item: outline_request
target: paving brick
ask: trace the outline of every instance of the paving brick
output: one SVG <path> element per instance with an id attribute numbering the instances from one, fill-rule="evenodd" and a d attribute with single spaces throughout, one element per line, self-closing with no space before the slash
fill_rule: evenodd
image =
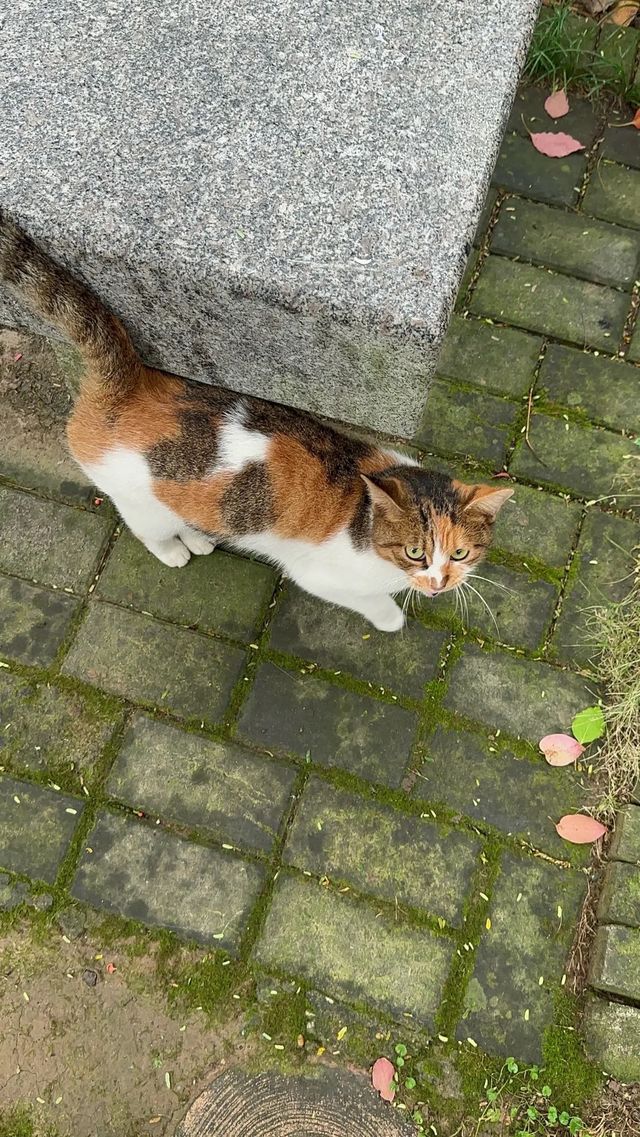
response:
<path id="1" fill-rule="evenodd" d="M 26 664 L 46 666 L 52 662 L 67 633 L 80 601 L 64 593 L 46 591 L 26 583 L 16 578 L 0 576 L 0 654 Z"/>
<path id="2" fill-rule="evenodd" d="M 478 223 L 474 240 L 474 244 L 480 244 L 490 221 L 497 199 L 497 191 L 494 189 L 489 189 Z"/>
<path id="3" fill-rule="evenodd" d="M 598 917 L 601 923 L 609 923 L 620 924 L 636 928 L 640 927 L 640 866 L 616 861 L 608 865 L 598 907 Z"/>
<path id="4" fill-rule="evenodd" d="M 433 601 L 435 613 L 461 616 L 463 625 L 504 644 L 534 649 L 541 645 L 554 613 L 560 586 L 533 579 L 527 574 L 496 564 L 484 562 L 468 581 L 469 586 L 462 594 L 466 601 L 465 607 L 461 609 L 460 598 L 456 601 L 454 593 L 447 593 Z M 469 590 L 473 587 L 483 600 Z"/>
<path id="5" fill-rule="evenodd" d="M 409 1013 L 420 1023 L 432 1028 L 453 951 L 453 944 L 428 932 L 380 916 L 374 909 L 327 890 L 316 882 L 295 880 L 282 875 L 277 882 L 272 904 L 254 954 L 258 963 L 303 979 L 326 994 L 351 1001 L 363 1001 L 396 1017 Z"/>
<path id="6" fill-rule="evenodd" d="M 599 1069 L 603 1069 L 614 1078 L 624 1082 L 640 1082 L 640 1008 L 591 997 L 587 1002 L 583 1017 L 583 1035 L 587 1054 Z"/>
<path id="7" fill-rule="evenodd" d="M 540 203 L 509 198 L 503 204 L 492 234 L 491 252 L 514 257 L 602 284 L 630 289 L 637 278 L 640 265 L 640 236 L 638 232 L 556 209 Z"/>
<path id="8" fill-rule="evenodd" d="M 426 759 L 420 770 L 413 791 L 415 797 L 453 809 L 477 821 L 486 823 L 510 835 L 518 836 L 551 856 L 564 859 L 574 856 L 576 863 L 585 863 L 584 850 L 569 846 L 559 837 L 551 820 L 580 809 L 584 800 L 585 789 L 577 771 L 549 767 L 543 758 L 528 760 L 517 758 L 510 749 L 471 733 L 439 726 L 426 744 Z"/>
<path id="9" fill-rule="evenodd" d="M 577 203 L 580 189 L 586 167 L 586 156 L 582 153 L 576 153 L 562 159 L 551 159 L 538 152 L 529 139 L 516 134 L 507 134 L 503 140 L 495 168 L 492 184 L 505 190 L 551 204 L 573 206 Z"/>
<path id="10" fill-rule="evenodd" d="M 595 989 L 619 996 L 635 1002 L 640 1002 L 640 929 L 616 925 L 606 925 L 598 928 L 592 950 L 590 966 L 590 982 Z"/>
<path id="11" fill-rule="evenodd" d="M 640 807 L 633 805 L 627 805 L 617 814 L 615 829 L 610 851 L 611 857 L 624 862 L 640 865 Z"/>
<path id="12" fill-rule="evenodd" d="M 495 547 L 524 559 L 535 558 L 552 567 L 562 568 L 566 563 L 576 535 L 581 515 L 581 507 L 576 503 L 549 494 L 540 489 L 519 485 L 514 485 L 514 496 L 499 513 L 495 527 L 493 543 Z"/>
<path id="13" fill-rule="evenodd" d="M 0 485 L 0 527 L 3 537 L 0 547 L 0 570 L 32 579 L 44 584 L 83 591 L 88 587 L 112 527 L 108 518 L 45 500 Z"/>
<path id="14" fill-rule="evenodd" d="M 208 556 L 193 556 L 185 571 L 178 574 L 153 557 L 133 535 L 125 531 L 119 538 L 103 572 L 96 592 L 98 596 L 204 631 L 216 631 L 243 638 L 251 638 L 265 612 L 275 585 L 276 573 L 267 566 L 218 550 Z"/>
<path id="15" fill-rule="evenodd" d="M 640 373 L 637 368 L 618 360 L 609 359 L 552 343 L 547 351 L 540 372 L 538 390 L 543 389 L 550 400 L 568 407 L 584 411 L 588 417 L 614 429 L 640 432 Z"/>
<path id="16" fill-rule="evenodd" d="M 312 779 L 306 787 L 284 850 L 284 861 L 299 868 L 352 886 L 360 891 L 402 905 L 426 910 L 458 926 L 462 923 L 462 911 L 480 848 L 479 842 L 471 836 L 420 818 L 409 816 Z"/>
<path id="17" fill-rule="evenodd" d="M 590 147 L 599 132 L 600 116 L 595 112 L 593 103 L 586 99 L 581 99 L 572 93 L 569 112 L 559 120 L 553 120 L 544 109 L 544 103 L 549 93 L 549 87 L 526 86 L 517 93 L 507 126 L 507 131 L 513 131 L 528 139 L 531 132 L 562 130 L 579 139 L 586 147 Z M 584 31 L 588 33 L 592 46 L 595 41 L 593 24 L 585 26 Z"/>
<path id="18" fill-rule="evenodd" d="M 518 397 L 526 395 L 533 379 L 534 371 L 542 344 L 542 339 L 514 329 L 502 327 L 484 321 L 467 319 L 454 315 L 449 326 L 438 363 L 438 372 L 443 378 L 462 380 L 507 396 Z"/>
<path id="19" fill-rule="evenodd" d="M 618 27 L 605 24 L 602 28 L 596 52 L 593 69 L 596 75 L 607 82 L 619 86 L 621 78 L 628 82 L 633 74 L 635 56 L 640 38 L 640 32 L 632 27 Z"/>
<path id="20" fill-rule="evenodd" d="M 344 609 L 330 606 L 289 585 L 272 624 L 270 646 L 277 650 L 312 660 L 324 668 L 346 672 L 380 687 L 419 699 L 423 697 L 426 683 L 434 679 L 437 673 L 440 652 L 447 638 L 445 633 L 426 628 L 412 618 L 399 636 L 376 631 L 364 618 Z"/>
<path id="21" fill-rule="evenodd" d="M 419 445 L 449 453 L 459 454 L 490 462 L 498 468 L 504 460 L 517 412 L 517 405 L 491 395 L 478 392 L 463 391 L 445 382 L 435 382 L 430 390 L 422 422 L 415 439 Z"/>
<path id="22" fill-rule="evenodd" d="M 639 180 L 635 171 L 602 159 L 592 174 L 583 201 L 584 212 L 617 224 L 634 228 L 640 228 L 640 189 Z"/>
<path id="23" fill-rule="evenodd" d="M 491 255 L 483 266 L 469 309 L 477 315 L 491 316 L 527 329 L 586 346 L 614 351 L 621 338 L 629 302 L 626 294 L 595 284 Z"/>
<path id="24" fill-rule="evenodd" d="M 485 1051 L 502 1056 L 517 1055 L 519 1061 L 538 1063 L 542 1057 L 542 1035 L 554 1018 L 553 994 L 562 977 L 579 907 L 585 893 L 585 880 L 582 874 L 533 860 L 522 861 L 506 853 L 490 907 L 491 928 L 484 934 L 477 952 L 475 971 L 466 991 L 464 1016 L 458 1027 L 458 1039 L 473 1038 Z"/>
<path id="25" fill-rule="evenodd" d="M 2 669 L 0 673 L 0 761 L 4 767 L 20 771 L 49 772 L 55 781 L 76 792 L 81 791 L 83 782 L 91 786 L 95 765 L 119 718 L 118 714 L 79 693 L 60 690 L 46 682 L 29 682 Z"/>
<path id="26" fill-rule="evenodd" d="M 640 169 L 640 147 L 638 143 L 638 131 L 632 125 L 622 126 L 618 124 L 629 123 L 631 117 L 627 110 L 610 109 L 607 114 L 608 125 L 605 129 L 600 153 L 602 157 L 629 167 Z"/>
<path id="27" fill-rule="evenodd" d="M 265 880 L 265 871 L 262 866 L 244 861 L 234 855 L 188 842 L 160 828 L 146 825 L 119 814 L 102 813 L 87 840 L 91 853 L 85 849 L 71 889 L 74 897 L 93 906 L 143 923 L 167 928 L 184 937 L 235 951 Z"/>
<path id="28" fill-rule="evenodd" d="M 633 336 L 628 353 L 628 359 L 633 362 L 640 363 L 640 326 L 638 326 Z"/>
<path id="29" fill-rule="evenodd" d="M 509 468 L 514 475 L 555 486 L 587 499 L 603 499 L 614 506 L 617 502 L 616 491 L 620 494 L 620 505 L 624 508 L 633 508 L 634 480 L 638 463 L 632 463 L 633 443 L 604 429 L 591 428 L 557 417 L 533 413 L 528 437 L 534 452 L 520 439 Z M 622 486 L 628 476 L 630 483 L 628 489 Z M 637 479 L 640 484 L 640 470 Z"/>
<path id="30" fill-rule="evenodd" d="M 594 701 L 593 685 L 588 685 L 578 677 L 541 662 L 525 660 L 500 651 L 487 652 L 475 647 L 468 647 L 453 668 L 444 702 L 447 709 L 513 735 L 521 736 L 535 743 L 546 734 L 567 731 L 575 714 Z"/>
<path id="31" fill-rule="evenodd" d="M 640 527 L 632 521 L 606 514 L 592 508 L 587 515 L 578 545 L 561 611 L 552 640 L 552 649 L 559 658 L 568 663 L 586 666 L 598 654 L 591 609 L 611 605 L 623 600 L 632 586 L 635 561 L 633 550 L 640 542 Z"/>
<path id="32" fill-rule="evenodd" d="M 402 708 L 359 695 L 308 676 L 298 676 L 269 664 L 260 668 L 252 691 L 242 713 L 239 725 L 240 735 L 269 750 L 276 749 L 290 752 L 324 766 L 336 766 L 367 779 L 391 786 L 399 786 L 407 764 L 417 723 L 414 715 Z"/>
<path id="33" fill-rule="evenodd" d="M 84 807 L 82 800 L 6 776 L 0 776 L 0 867 L 52 884 L 62 860 L 66 853 Z"/>
<path id="34" fill-rule="evenodd" d="M 90 608 L 64 664 L 63 671 L 133 701 L 158 704 L 181 715 L 211 721 L 218 719 L 223 715 L 234 685 L 241 675 L 245 660 L 244 653 L 192 631 L 156 622 L 149 617 L 101 603 L 93 603 Z"/>
<path id="35" fill-rule="evenodd" d="M 269 851 L 273 846 L 285 812 L 296 775 L 293 768 L 249 754 L 235 744 L 215 742 L 137 714 L 133 718 L 107 783 L 107 790 L 110 795 L 148 814 L 191 827 L 212 830 L 223 842 Z"/>

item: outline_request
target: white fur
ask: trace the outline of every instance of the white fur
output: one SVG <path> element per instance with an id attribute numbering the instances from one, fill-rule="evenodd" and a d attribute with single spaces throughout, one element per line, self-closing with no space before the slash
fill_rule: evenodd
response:
<path id="1" fill-rule="evenodd" d="M 218 443 L 218 451 L 215 472 L 226 470 L 238 472 L 251 463 L 264 462 L 267 456 L 270 443 L 269 437 L 260 432 L 247 429 L 244 425 L 244 409 L 241 403 L 226 419 L 220 431 Z"/>
<path id="2" fill-rule="evenodd" d="M 408 587 L 407 574 L 373 552 L 355 550 L 347 531 L 341 531 L 321 544 L 283 538 L 268 532 L 235 538 L 226 542 L 241 550 L 258 554 L 278 566 L 303 589 L 325 601 L 349 608 L 363 615 L 378 629 L 389 632 L 399 630 L 404 624 L 403 613 L 391 597 Z M 213 549 L 215 541 L 194 529 L 153 494 L 150 468 L 142 454 L 123 447 L 116 447 L 104 456 L 101 462 L 82 466 L 93 483 L 110 496 L 129 528 L 156 557 L 172 568 L 187 564 L 191 552 L 205 554 Z M 261 460 L 269 440 L 260 433 L 246 430 L 237 417 L 223 428 L 224 448 L 224 465 L 216 468 L 239 470 L 248 462 Z"/>

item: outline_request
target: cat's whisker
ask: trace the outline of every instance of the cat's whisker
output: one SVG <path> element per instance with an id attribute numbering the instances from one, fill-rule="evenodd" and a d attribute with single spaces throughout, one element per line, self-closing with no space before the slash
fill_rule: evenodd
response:
<path id="1" fill-rule="evenodd" d="M 469 572 L 468 576 L 491 584 L 507 592 L 510 592 L 516 595 L 517 591 L 501 583 L 486 577 L 480 575 L 474 572 Z"/>
<path id="2" fill-rule="evenodd" d="M 498 634 L 500 631 L 498 623 L 492 610 L 481 593 L 470 584 L 468 580 L 465 583 L 467 588 L 469 588 L 479 599 L 489 614 L 492 620 Z"/>

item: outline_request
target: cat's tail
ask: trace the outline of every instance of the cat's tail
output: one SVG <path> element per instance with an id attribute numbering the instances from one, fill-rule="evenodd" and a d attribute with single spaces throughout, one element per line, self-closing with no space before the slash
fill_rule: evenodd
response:
<path id="1" fill-rule="evenodd" d="M 87 363 L 92 378 L 105 388 L 105 394 L 116 399 L 124 396 L 138 383 L 142 370 L 142 364 L 127 333 L 120 322 L 85 285 L 52 259 L 0 208 L 0 279 L 24 299 L 32 310 L 57 328 L 79 348 Z"/>

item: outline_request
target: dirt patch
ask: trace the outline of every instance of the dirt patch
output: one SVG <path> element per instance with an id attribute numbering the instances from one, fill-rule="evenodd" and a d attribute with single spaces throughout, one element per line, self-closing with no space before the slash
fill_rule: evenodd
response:
<path id="1" fill-rule="evenodd" d="M 125 944 L 107 949 L 94 934 L 70 944 L 50 928 L 36 932 L 26 924 L 13 928 L 0 939 L 0 998 L 3 1006 L 0 1027 L 0 1116 L 17 1106 L 27 1107 L 33 1114 L 35 1137 L 52 1127 L 62 1137 L 141 1137 L 145 1134 L 170 1137 L 189 1104 L 206 1083 L 205 1072 L 221 1068 L 232 1051 L 240 1059 L 246 1052 L 241 1019 L 233 1020 L 217 1031 L 210 1028 L 198 1010 L 183 1016 L 169 1008 L 156 976 L 157 948 L 153 943 L 143 954 L 130 955 Z"/>

